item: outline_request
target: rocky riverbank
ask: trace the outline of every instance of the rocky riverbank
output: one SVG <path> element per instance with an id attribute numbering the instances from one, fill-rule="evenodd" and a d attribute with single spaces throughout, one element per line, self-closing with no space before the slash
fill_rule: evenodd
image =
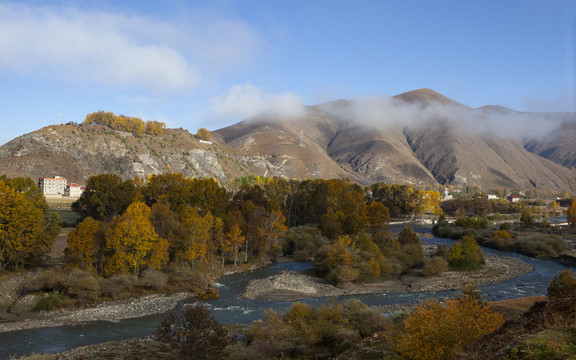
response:
<path id="1" fill-rule="evenodd" d="M 37 328 L 55 327 L 67 325 L 77 325 L 84 322 L 97 321 L 117 321 L 125 319 L 139 317 L 167 312 L 172 309 L 181 301 L 194 295 L 190 293 L 185 292 L 172 295 L 155 294 L 133 299 L 111 301 L 102 303 L 93 308 L 79 309 L 70 309 L 41 313 L 35 318 L 22 321 L 12 322 L 0 323 L 0 333 L 5 332 Z"/>
<path id="2" fill-rule="evenodd" d="M 465 284 L 471 283 L 477 286 L 484 286 L 503 282 L 533 271 L 533 266 L 521 260 L 503 256 L 491 255 L 485 255 L 486 265 L 481 271 L 461 272 L 450 271 L 434 277 L 424 277 L 419 270 L 412 270 L 399 278 L 376 283 L 364 284 L 350 284 L 340 288 L 332 286 L 322 279 L 292 271 L 286 271 L 270 277 L 251 281 L 242 296 L 251 299 L 286 301 L 298 300 L 311 297 L 338 296 L 344 295 L 395 292 L 433 292 L 458 289 L 462 288 Z"/>

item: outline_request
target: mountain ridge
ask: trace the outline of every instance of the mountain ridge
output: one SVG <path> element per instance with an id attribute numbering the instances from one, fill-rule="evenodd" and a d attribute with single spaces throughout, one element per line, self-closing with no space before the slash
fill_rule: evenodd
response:
<path id="1" fill-rule="evenodd" d="M 563 126 L 571 129 L 576 126 L 568 114 L 559 128 L 538 137 L 528 138 L 520 136 L 504 137 L 480 132 L 471 126 L 478 119 L 490 119 L 491 113 L 519 112 L 493 105 L 474 109 L 458 103 L 430 89 L 421 89 L 397 95 L 369 109 L 365 103 L 343 99 L 304 108 L 302 115 L 289 117 L 271 113 L 264 113 L 212 132 L 213 144 L 201 144 L 196 136 L 183 129 L 165 129 L 162 135 L 137 137 L 98 125 L 73 124 L 49 126 L 19 137 L 0 147 L 0 166 L 8 176 L 26 176 L 37 177 L 61 175 L 81 184 L 90 176 L 107 172 L 116 173 L 126 178 L 141 177 L 168 171 L 180 172 L 187 176 L 208 176 L 224 181 L 244 175 L 283 176 L 291 178 L 348 178 L 363 185 L 379 181 L 417 185 L 479 185 L 486 189 L 547 189 L 553 191 L 576 190 L 576 182 L 570 166 L 574 167 L 576 154 Z M 547 114 L 536 114 L 531 117 L 547 119 Z M 554 140 L 560 138 L 564 139 L 555 147 Z"/>

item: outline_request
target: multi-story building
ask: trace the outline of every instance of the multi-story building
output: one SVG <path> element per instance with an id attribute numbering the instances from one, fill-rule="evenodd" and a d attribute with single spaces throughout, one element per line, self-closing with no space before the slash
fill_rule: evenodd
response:
<path id="1" fill-rule="evenodd" d="M 67 184 L 67 179 L 63 178 L 59 176 L 55 176 L 54 178 L 39 178 L 38 185 L 41 189 L 44 195 L 60 195 L 60 196 L 64 195 Z"/>
<path id="2" fill-rule="evenodd" d="M 75 183 L 70 183 L 72 184 L 67 185 L 65 189 L 64 194 L 65 197 L 78 198 L 80 197 L 85 188 L 85 187 Z"/>

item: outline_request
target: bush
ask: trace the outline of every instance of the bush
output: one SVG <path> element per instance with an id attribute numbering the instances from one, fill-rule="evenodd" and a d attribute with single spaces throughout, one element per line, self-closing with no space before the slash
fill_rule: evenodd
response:
<path id="1" fill-rule="evenodd" d="M 98 298 L 100 294 L 99 282 L 93 273 L 79 269 L 73 269 L 62 282 L 62 286 L 66 289 L 66 293 L 72 297 L 82 299 L 94 300 Z"/>
<path id="2" fill-rule="evenodd" d="M 502 315 L 493 311 L 474 297 L 465 294 L 459 298 L 445 299 L 445 304 L 441 304 L 437 299 L 432 299 L 416 307 L 414 311 L 406 317 L 402 328 L 392 335 L 392 346 L 400 358 L 411 359 L 424 359 L 428 360 L 441 359 L 454 359 L 463 346 L 479 338 L 496 330 L 503 322 Z"/>
<path id="3" fill-rule="evenodd" d="M 541 234 L 530 236 L 520 240 L 518 243 L 518 251 L 528 255 L 540 258 L 549 258 L 557 256 L 564 248 L 564 244 L 562 238 L 553 235 Z"/>
<path id="4" fill-rule="evenodd" d="M 576 298 L 576 278 L 571 270 L 566 270 L 561 272 L 555 277 L 551 283 L 548 288 L 548 297 L 552 300 L 564 299 L 571 298 Z"/>
<path id="5" fill-rule="evenodd" d="M 119 275 L 106 279 L 99 279 L 100 292 L 102 296 L 106 296 L 112 298 L 117 298 L 123 294 L 131 291 L 135 284 L 135 280 L 133 276 L 127 275 Z"/>
<path id="6" fill-rule="evenodd" d="M 482 267 L 484 263 L 484 258 L 483 251 L 477 243 L 473 236 L 464 236 L 461 240 L 456 242 L 449 250 L 449 258 L 448 260 L 450 267 L 456 270 L 476 270 Z"/>
<path id="7" fill-rule="evenodd" d="M 62 295 L 56 291 L 52 291 L 54 292 L 47 293 L 42 296 L 34 307 L 32 311 L 53 311 L 57 306 L 62 299 Z"/>
<path id="8" fill-rule="evenodd" d="M 160 341 L 165 342 L 177 348 L 183 359 L 205 359 L 209 360 L 216 359 L 223 359 L 228 353 L 224 350 L 228 344 L 229 340 L 227 336 L 228 332 L 222 325 L 212 317 L 208 308 L 202 305 L 186 307 L 184 313 L 176 311 L 170 312 L 157 328 L 156 335 Z"/>
<path id="9" fill-rule="evenodd" d="M 63 280 L 63 275 L 61 271 L 53 270 L 42 272 L 42 273 L 32 278 L 25 281 L 24 286 L 24 291 L 28 293 L 36 292 L 41 291 L 57 291 L 62 289 L 61 284 L 62 278 Z"/>
<path id="10" fill-rule="evenodd" d="M 427 277 L 436 276 L 440 274 L 449 270 L 449 265 L 447 261 L 442 257 L 438 256 L 435 256 L 430 259 L 426 259 L 423 274 Z"/>
<path id="11" fill-rule="evenodd" d="M 360 275 L 360 270 L 354 267 L 347 265 L 339 265 L 331 270 L 327 277 L 328 281 L 329 281 L 333 284 L 337 285 L 342 284 L 351 283 L 357 280 Z"/>
<path id="12" fill-rule="evenodd" d="M 506 222 L 499 224 L 499 230 L 503 230 L 510 231 L 512 227 L 511 224 L 511 223 Z"/>
<path id="13" fill-rule="evenodd" d="M 137 284 L 139 286 L 148 289 L 158 289 L 163 287 L 167 284 L 169 276 L 161 271 L 153 269 L 148 269 L 143 272 L 142 276 L 138 279 Z"/>

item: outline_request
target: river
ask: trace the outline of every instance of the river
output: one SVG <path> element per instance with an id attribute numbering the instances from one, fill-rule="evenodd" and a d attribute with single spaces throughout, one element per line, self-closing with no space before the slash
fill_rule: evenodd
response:
<path id="1" fill-rule="evenodd" d="M 77 326 L 67 326 L 52 328 L 35 329 L 3 333 L 0 337 L 0 358 L 5 359 L 12 355 L 20 355 L 34 353 L 52 353 L 61 352 L 75 347 L 115 340 L 120 340 L 151 335 L 164 315 L 155 315 L 115 322 L 92 322 Z M 212 310 L 213 316 L 222 323 L 248 323 L 260 318 L 264 309 L 271 308 L 282 311 L 288 308 L 293 302 L 249 300 L 240 297 L 248 281 L 270 276 L 284 270 L 304 270 L 312 268 L 311 262 L 285 262 L 275 264 L 246 273 L 229 275 L 222 278 L 214 285 L 220 292 L 220 299 L 203 302 Z M 533 265 L 535 270 L 518 278 L 503 283 L 481 287 L 482 293 L 490 300 L 500 300 L 546 294 L 548 286 L 553 277 L 561 271 L 569 268 L 553 261 L 532 258 L 515 253 L 499 251 L 482 247 L 485 253 L 502 255 L 518 258 Z M 342 302 L 352 298 L 358 299 L 369 305 L 389 305 L 409 303 L 432 297 L 444 297 L 453 295 L 456 291 L 445 291 L 433 293 L 406 293 L 402 292 L 381 294 L 353 295 L 337 297 L 336 301 Z M 421 239 L 430 243 L 451 245 L 454 241 L 434 237 Z M 302 300 L 313 305 L 319 305 L 328 302 L 332 299 L 324 297 Z M 416 231 L 429 233 L 430 229 L 416 229 Z M 188 303 L 196 303 L 195 299 L 189 299 Z"/>

